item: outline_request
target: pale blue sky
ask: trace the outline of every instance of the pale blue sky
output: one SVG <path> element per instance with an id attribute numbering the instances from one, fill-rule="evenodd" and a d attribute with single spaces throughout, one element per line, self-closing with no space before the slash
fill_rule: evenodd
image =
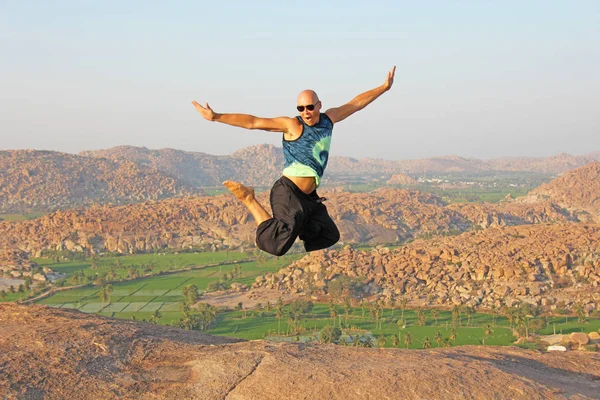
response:
<path id="1" fill-rule="evenodd" d="M 266 117 L 295 114 L 296 95 L 305 88 L 315 88 L 326 108 L 343 104 L 358 94 L 381 84 L 392 65 L 397 65 L 395 87 L 367 108 L 336 126 L 332 143 L 332 155 L 394 159 L 407 159 L 446 155 L 485 158 L 516 155 L 545 156 L 560 153 L 583 154 L 600 149 L 600 1 L 575 0 L 571 1 L 252 1 L 54 1 L 0 0 L 0 149 L 33 148 L 73 152 L 124 145 L 182 149 L 223 155 L 253 144 L 268 143 L 280 145 L 280 134 L 245 130 L 207 122 L 196 113 L 189 101 L 209 102 L 216 112 L 244 112 Z"/>

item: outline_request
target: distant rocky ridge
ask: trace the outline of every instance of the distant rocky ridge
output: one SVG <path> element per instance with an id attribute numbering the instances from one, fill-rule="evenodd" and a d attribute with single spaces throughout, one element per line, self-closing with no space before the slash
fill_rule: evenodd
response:
<path id="1" fill-rule="evenodd" d="M 78 155 L 47 151 L 22 150 L 0 151 L 0 213 L 21 213 L 31 211 L 47 211 L 86 206 L 95 203 L 108 204 L 122 204 L 175 197 L 190 194 L 203 194 L 202 187 L 220 187 L 223 180 L 238 180 L 250 185 L 268 187 L 280 176 L 284 162 L 281 149 L 271 145 L 258 145 L 239 150 L 231 155 L 221 156 L 170 149 L 152 150 L 145 148 L 122 146 L 104 150 L 82 152 Z M 543 174 L 550 176 L 600 159 L 600 153 L 592 153 L 587 156 L 572 156 L 564 154 L 546 158 L 515 158 L 484 161 L 459 157 L 440 157 L 418 160 L 392 161 L 366 159 L 358 160 L 346 157 L 331 157 L 323 187 L 333 187 L 353 182 L 387 182 L 391 185 L 415 185 L 414 177 L 430 173 L 488 173 L 512 171 Z"/>
<path id="2" fill-rule="evenodd" d="M 55 210 L 60 208 L 85 206 L 95 203 L 127 203 L 160 199 L 190 194 L 202 194 L 201 190 L 182 183 L 178 180 L 157 170 L 142 167 L 134 162 L 125 160 L 113 161 L 105 159 L 86 157 L 50 151 L 18 150 L 14 151 L 0 151 L 0 212 L 6 213 L 36 210 Z"/>
<path id="3" fill-rule="evenodd" d="M 525 203 L 538 202 L 542 200 L 550 201 L 566 209 L 576 211 L 579 219 L 600 222 L 600 162 L 592 162 L 585 166 L 568 172 L 552 181 L 533 190 L 526 196 L 519 199 L 519 202 Z"/>
<path id="4" fill-rule="evenodd" d="M 93 206 L 86 209 L 58 211 L 30 221 L 0 222 L 0 246 L 20 249 L 37 256 L 44 250 L 65 250 L 89 252 L 116 252 L 121 253 L 154 252 L 165 248 L 178 249 L 199 248 L 209 250 L 244 248 L 253 247 L 256 224 L 244 206 L 230 194 L 221 196 L 187 197 L 120 206 Z M 529 205 L 515 204 L 480 204 L 469 206 L 446 206 L 438 196 L 407 189 L 380 189 L 370 193 L 352 193 L 337 191 L 323 191 L 327 199 L 326 204 L 342 235 L 342 243 L 360 243 L 369 244 L 396 243 L 419 237 L 463 232 L 478 226 L 479 228 L 543 222 L 560 222 L 577 221 L 569 213 L 549 203 Z M 259 195 L 260 203 L 268 205 L 268 192 Z"/>
<path id="5" fill-rule="evenodd" d="M 300 260 L 276 273 L 257 278 L 254 287 L 264 287 L 303 294 L 326 293 L 330 282 L 344 276 L 350 279 L 359 278 L 364 285 L 362 295 L 377 295 L 385 299 L 405 297 L 410 300 L 421 299 L 432 305 L 466 305 L 471 307 L 498 308 L 524 302 L 539 306 L 555 307 L 560 300 L 568 308 L 579 302 L 588 314 L 600 307 L 600 225 L 579 223 L 563 224 L 543 224 L 493 228 L 475 232 L 467 232 L 458 236 L 418 240 L 393 250 L 382 247 L 373 250 L 361 251 L 347 247 L 341 250 L 329 250 L 311 253 Z"/>
<path id="6" fill-rule="evenodd" d="M 215 156 L 197 152 L 188 152 L 170 149 L 152 150 L 145 148 L 122 146 L 101 150 L 81 152 L 81 155 L 92 157 L 103 157 L 111 159 L 125 159 L 158 169 L 181 179 L 187 183 L 199 186 L 219 186 L 223 180 L 230 179 L 238 180 L 251 185 L 270 186 L 280 175 L 284 162 L 281 148 L 270 145 L 257 145 L 240 150 L 229 156 Z M 430 173 L 476 173 L 509 172 L 540 173 L 550 176 L 562 173 L 600 159 L 600 151 L 584 156 L 572 156 L 565 153 L 550 157 L 520 157 L 485 160 L 452 156 L 412 160 L 393 161 L 376 159 L 358 159 L 331 155 L 323 182 L 334 186 L 344 182 L 351 177 L 382 176 L 387 180 L 395 174 L 403 173 L 415 176 Z"/>
<path id="7" fill-rule="evenodd" d="M 387 349 L 369 349 L 328 345 L 271 342 L 259 340 L 245 341 L 134 321 L 118 320 L 71 310 L 0 303 L 0 397 L 31 399 L 56 398 L 151 399 L 323 399 L 340 400 L 369 399 L 465 399 L 502 398 L 536 400 L 593 399 L 600 393 L 600 356 L 592 352 L 542 353 L 513 347 L 469 346 L 423 350 Z"/>
<path id="8" fill-rule="evenodd" d="M 151 150 L 143 147 L 121 146 L 103 150 L 87 151 L 80 153 L 81 156 L 114 160 L 127 160 L 164 172 L 179 179 L 189 185 L 200 187 L 220 186 L 224 180 L 237 180 L 253 185 L 267 186 L 272 184 L 280 176 L 284 162 L 282 150 L 271 145 L 258 145 L 239 150 L 231 155 L 220 156 L 197 152 L 193 152 L 170 149 Z"/>

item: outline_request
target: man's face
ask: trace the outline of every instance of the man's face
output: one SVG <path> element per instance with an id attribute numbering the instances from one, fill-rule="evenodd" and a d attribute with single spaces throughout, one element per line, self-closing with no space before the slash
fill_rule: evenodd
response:
<path id="1" fill-rule="evenodd" d="M 297 104 L 297 108 L 300 115 L 306 124 L 310 126 L 314 125 L 319 122 L 321 106 L 321 103 L 315 93 L 303 92 L 298 98 Z"/>

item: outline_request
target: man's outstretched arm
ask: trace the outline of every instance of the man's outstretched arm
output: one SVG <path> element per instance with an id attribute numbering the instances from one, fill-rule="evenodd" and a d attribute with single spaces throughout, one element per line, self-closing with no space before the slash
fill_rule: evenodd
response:
<path id="1" fill-rule="evenodd" d="M 386 80 L 383 85 L 363 93 L 357 96 L 345 105 L 325 111 L 325 114 L 335 123 L 342 121 L 354 113 L 364 108 L 392 87 L 396 67 L 394 66 L 388 73 Z"/>
<path id="2" fill-rule="evenodd" d="M 247 114 L 222 114 L 214 112 L 207 103 L 203 106 L 195 101 L 191 101 L 198 112 L 206 119 L 210 121 L 214 121 L 224 123 L 228 125 L 249 129 L 258 129 L 267 131 L 282 132 L 289 132 L 292 124 L 296 120 L 288 117 L 266 118 L 262 118 Z"/>

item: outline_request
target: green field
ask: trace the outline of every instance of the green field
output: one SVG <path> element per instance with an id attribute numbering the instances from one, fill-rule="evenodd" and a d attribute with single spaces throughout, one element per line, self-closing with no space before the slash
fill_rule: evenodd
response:
<path id="1" fill-rule="evenodd" d="M 241 274 L 230 281 L 245 284 L 252 283 L 256 277 L 267 272 L 275 272 L 302 255 L 291 255 L 286 257 L 269 259 L 261 262 L 254 261 L 223 265 L 202 267 L 203 268 L 122 282 L 113 282 L 110 304 L 103 304 L 100 298 L 100 287 L 96 286 L 72 289 L 59 292 L 38 302 L 57 307 L 75 308 L 82 311 L 107 314 L 119 318 L 131 318 L 130 313 L 139 313 L 135 318 L 142 319 L 147 318 L 146 313 L 150 313 L 156 310 L 178 312 L 180 303 L 183 299 L 181 291 L 184 286 L 194 284 L 203 292 L 211 282 L 219 281 L 226 274 L 231 273 L 237 266 L 241 267 Z M 93 270 L 88 263 L 64 263 L 61 268 L 57 267 L 53 269 L 71 273 L 76 272 L 77 268 L 81 268 L 85 273 L 98 272 L 102 267 Z M 228 261 L 241 257 L 243 253 L 229 254 L 229 258 L 225 257 L 225 253 L 211 253 L 216 256 L 206 258 L 207 263 L 213 263 L 217 260 Z M 198 261 L 199 254 L 186 254 L 183 260 L 191 263 L 183 266 L 200 265 L 192 264 L 190 260 Z M 131 256 L 122 261 L 124 266 L 128 262 L 140 262 L 141 256 Z M 157 263 L 157 266 L 167 267 L 168 262 Z M 171 317 L 178 319 L 179 315 Z"/>
<path id="2" fill-rule="evenodd" d="M 96 262 L 96 268 L 92 268 L 93 261 L 89 258 L 82 261 L 59 261 L 49 258 L 35 258 L 31 260 L 35 262 L 40 266 L 47 266 L 53 270 L 70 276 L 76 272 L 82 271 L 87 275 L 95 275 L 103 273 L 108 273 L 112 268 L 120 279 L 127 276 L 131 267 L 139 268 L 148 267 L 152 267 L 150 272 L 155 273 L 185 268 L 245 259 L 252 257 L 251 255 L 241 252 L 197 252 L 195 253 L 163 254 L 141 254 L 126 256 L 111 256 L 99 257 Z"/>
<path id="3" fill-rule="evenodd" d="M 210 265 L 249 258 L 248 254 L 239 252 L 162 254 L 156 254 L 110 257 L 102 257 L 94 261 L 96 268 L 92 268 L 92 260 L 55 262 L 47 259 L 37 259 L 38 264 L 45 265 L 68 275 L 67 279 L 75 274 L 96 275 L 112 269 L 122 278 L 132 266 L 152 265 L 154 276 L 112 283 L 113 290 L 109 301 L 103 303 L 100 297 L 100 286 L 94 285 L 59 292 L 37 302 L 55 307 L 70 308 L 117 318 L 149 321 L 156 311 L 160 312 L 159 324 L 176 324 L 182 315 L 179 304 L 183 301 L 182 288 L 186 285 L 195 284 L 202 293 L 211 282 L 223 280 L 224 275 L 232 273 L 236 267 L 241 267 L 240 273 L 231 282 L 250 284 L 259 276 L 267 272 L 274 272 L 293 261 L 299 259 L 304 254 L 294 254 L 280 258 L 263 258 L 259 261 L 242 262 L 238 264 Z M 219 310 L 216 326 L 206 333 L 250 340 L 268 338 L 272 340 L 314 340 L 326 325 L 344 326 L 344 337 L 371 336 L 378 340 L 383 334 L 387 340 L 385 347 L 392 347 L 392 335 L 398 335 L 401 339 L 400 347 L 406 347 L 402 340 L 409 333 L 415 338 L 408 348 L 422 348 L 424 339 L 428 337 L 433 348 L 443 344 L 434 342 L 438 332 L 444 338 L 448 338 L 452 330 L 452 312 L 441 310 L 438 318 L 434 319 L 431 309 L 424 312 L 428 319 L 424 327 L 417 324 L 417 313 L 411 309 L 404 312 L 405 325 L 398 326 L 401 310 L 384 309 L 380 325 L 370 318 L 368 308 L 363 316 L 363 309 L 356 307 L 351 308 L 347 320 L 341 305 L 337 305 L 338 315 L 335 321 L 331 318 L 329 304 L 315 304 L 311 313 L 302 316 L 297 333 L 288 335 L 287 305 L 284 309 L 284 317 L 279 321 L 274 310 L 259 312 L 252 310 Z M 492 316 L 480 313 L 472 316 L 468 327 L 466 315 L 455 329 L 456 339 L 452 341 L 453 345 L 479 344 L 500 345 L 511 345 L 515 340 L 506 317 L 496 317 L 492 332 L 486 335 L 484 327 L 492 324 Z M 600 320 L 594 318 L 585 323 L 577 323 L 574 317 L 547 318 L 547 325 L 537 333 L 543 334 L 579 332 L 588 332 L 600 329 Z M 172 268 L 194 267 L 194 269 L 180 272 L 165 273 Z M 14 293 L 7 301 L 16 299 Z"/>
<path id="4" fill-rule="evenodd" d="M 44 212 L 28 212 L 30 213 L 25 213 L 21 214 L 15 213 L 0 214 L 0 220 L 11 221 L 18 221 L 36 219 L 48 213 Z"/>

